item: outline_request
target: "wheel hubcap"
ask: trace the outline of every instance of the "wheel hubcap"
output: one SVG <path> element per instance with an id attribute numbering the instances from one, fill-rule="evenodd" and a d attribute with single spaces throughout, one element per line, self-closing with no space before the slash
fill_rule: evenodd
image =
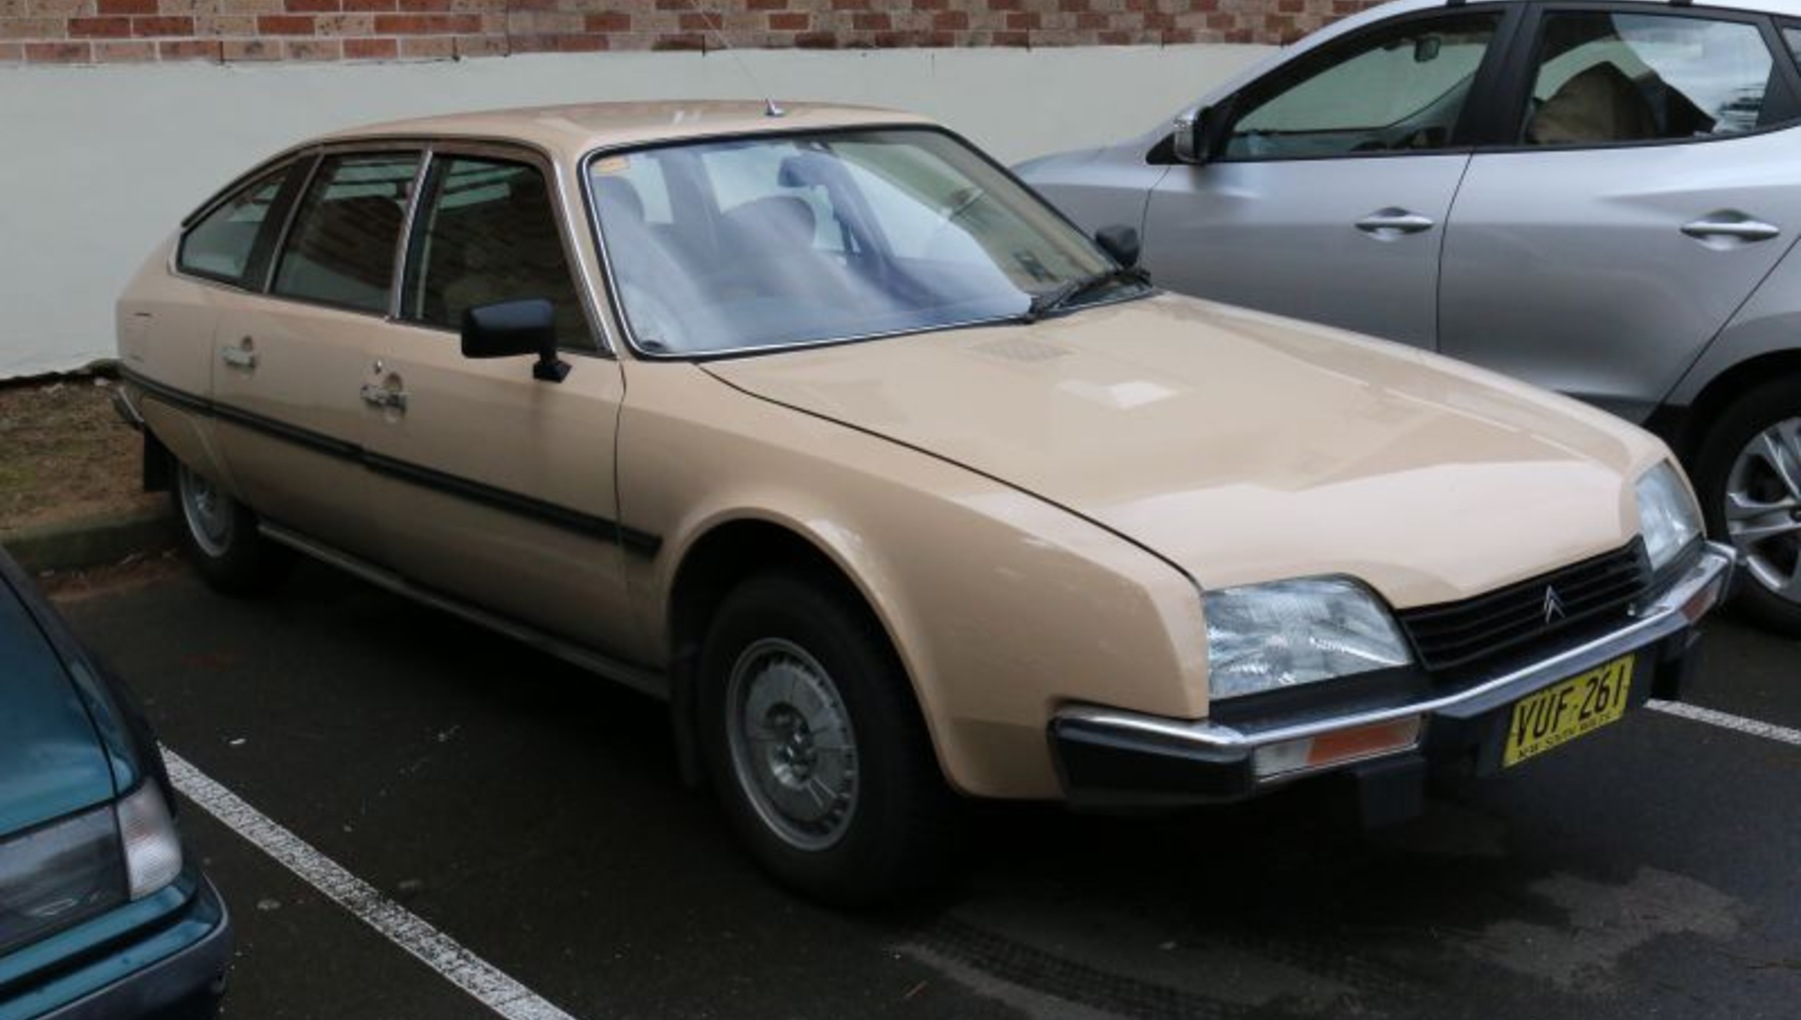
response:
<path id="1" fill-rule="evenodd" d="M 179 468 L 177 478 L 184 518 L 193 540 L 206 555 L 217 557 L 226 553 L 233 535 L 234 510 L 232 501 L 204 478 L 194 473 L 184 465 Z"/>
<path id="2" fill-rule="evenodd" d="M 803 850 L 822 850 L 838 842 L 853 818 L 858 798 L 857 752 L 849 715 L 828 673 L 807 651 L 784 639 L 762 639 L 748 646 L 732 668 L 727 687 L 728 732 L 734 774 L 762 821 L 787 844 Z"/>
<path id="3" fill-rule="evenodd" d="M 1736 458 L 1728 478 L 1725 494 L 1725 519 L 1730 540 L 1743 555 L 1749 572 L 1763 587 L 1787 600 L 1801 603 L 1801 416 L 1780 421 L 1753 437 Z"/>

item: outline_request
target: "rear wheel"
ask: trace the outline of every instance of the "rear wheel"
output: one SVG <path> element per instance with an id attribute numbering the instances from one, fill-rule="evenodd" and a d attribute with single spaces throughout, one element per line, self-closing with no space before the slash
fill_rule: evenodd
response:
<path id="1" fill-rule="evenodd" d="M 928 884 L 940 874 L 952 843 L 955 803 L 943 780 L 908 680 L 877 622 L 833 587 L 784 572 L 748 579 L 727 597 L 712 622 L 701 653 L 701 732 L 713 783 L 737 832 L 759 864 L 785 884 L 816 899 L 847 906 L 874 903 Z"/>
<path id="2" fill-rule="evenodd" d="M 173 496 L 181 527 L 182 546 L 193 564 L 210 586 L 232 595 L 247 595 L 265 592 L 284 577 L 292 557 L 285 548 L 273 544 L 259 532 L 255 515 L 203 476 L 183 464 L 177 466 Z"/>
<path id="3" fill-rule="evenodd" d="M 1735 401 L 1710 429 L 1697 460 L 1697 482 L 1711 534 L 1734 545 L 1745 561 L 1744 576 L 1739 582 L 1737 602 L 1747 615 L 1771 630 L 1801 637 L 1801 379 L 1784 379 L 1750 391 Z"/>

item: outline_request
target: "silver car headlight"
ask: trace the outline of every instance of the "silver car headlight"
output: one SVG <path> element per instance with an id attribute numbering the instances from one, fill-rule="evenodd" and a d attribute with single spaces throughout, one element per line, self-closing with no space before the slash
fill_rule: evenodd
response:
<path id="1" fill-rule="evenodd" d="M 1410 664 L 1413 657 L 1390 612 L 1360 584 L 1345 578 L 1306 578 L 1210 591 L 1205 594 L 1210 694 L 1215 699 L 1235 697 Z"/>
<path id="2" fill-rule="evenodd" d="M 1703 526 L 1698 509 L 1683 478 L 1670 462 L 1664 461 L 1645 472 L 1635 485 L 1641 532 L 1653 570 L 1660 570 L 1674 559 L 1703 533 Z"/>

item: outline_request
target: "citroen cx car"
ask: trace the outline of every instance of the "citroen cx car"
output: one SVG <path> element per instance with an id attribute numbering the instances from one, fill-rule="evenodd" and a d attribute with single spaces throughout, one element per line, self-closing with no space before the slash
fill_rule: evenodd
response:
<path id="1" fill-rule="evenodd" d="M 230 928 L 224 906 L 211 885 L 186 856 L 174 822 L 175 798 L 156 743 L 129 692 L 86 653 L 6 554 L 0 551 L 0 1020 L 201 1020 L 215 1015 L 229 957 Z"/>
<path id="2" fill-rule="evenodd" d="M 1801 8 L 1775 0 L 1730 3 L 1401 0 L 1340 21 L 1208 93 L 1173 122 L 1110 146 L 1038 159 L 1019 169 L 1028 182 L 1088 227 L 1128 224 L 1143 230 L 1145 261 L 1159 283 L 1182 292 L 1366 332 L 1475 363 L 1578 397 L 1661 434 L 1693 471 L 1711 534 L 1738 547 L 1747 565 L 1739 603 L 1765 626 L 1801 636 L 1801 257 L 1790 252 L 1801 233 L 1801 78 L 1793 54 L 1801 42 Z"/>
<path id="3" fill-rule="evenodd" d="M 149 483 L 170 485 L 197 568 L 223 590 L 249 593 L 270 584 L 295 550 L 505 633 L 668 701 L 682 763 L 710 783 L 756 859 L 799 890 L 843 904 L 890 895 L 928 879 L 954 841 L 957 795 L 1107 806 L 1182 806 L 1248 797 L 1317 774 L 1352 776 L 1372 822 L 1416 811 L 1429 761 L 1510 769 L 1611 724 L 1650 697 L 1680 693 L 1700 619 L 1723 593 L 1733 557 L 1705 540 L 1690 488 L 1661 441 L 1585 405 L 1403 346 L 1158 291 L 1137 269 L 1133 230 L 1084 235 L 967 142 L 920 117 L 857 108 L 703 103 L 542 108 L 416 120 L 333 134 L 276 154 L 202 204 L 141 269 L 117 305 L 127 415 L 144 424 Z"/>

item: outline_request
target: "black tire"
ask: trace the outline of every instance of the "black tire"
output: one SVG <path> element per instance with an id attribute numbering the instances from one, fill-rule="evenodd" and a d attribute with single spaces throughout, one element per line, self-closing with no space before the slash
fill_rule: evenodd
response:
<path id="1" fill-rule="evenodd" d="M 735 830 L 759 864 L 778 880 L 804 895 L 837 906 L 867 906 L 927 887 L 942 875 L 955 843 L 957 804 L 942 776 L 908 678 L 878 623 L 842 586 L 818 582 L 794 573 L 769 573 L 746 580 L 727 596 L 710 624 L 699 661 L 699 732 L 712 783 Z M 815 775 L 826 793 L 839 790 L 825 818 L 800 821 L 777 804 L 769 789 L 797 798 Z M 847 729 L 851 734 L 849 806 L 844 808 L 844 754 L 827 735 Z M 748 719 L 754 715 L 766 725 L 765 738 L 783 725 L 786 739 L 750 740 Z M 770 765 L 783 753 L 793 755 L 800 736 L 807 736 L 803 765 Z M 786 690 L 766 700 L 766 713 L 749 708 L 753 693 Z M 813 696 L 816 672 L 837 701 Z M 839 724 L 808 731 L 806 719 Z M 807 691 L 797 693 L 795 677 L 806 678 Z M 783 780 L 776 768 L 791 770 Z"/>
<path id="2" fill-rule="evenodd" d="M 177 464 L 171 491 L 182 549 L 209 586 L 229 595 L 244 597 L 266 593 L 285 578 L 294 558 L 289 550 L 270 541 L 260 533 L 255 514 L 183 464 Z"/>
<path id="3" fill-rule="evenodd" d="M 1795 494 L 1765 466 L 1741 464 L 1741 457 L 1761 435 L 1785 422 L 1801 420 L 1801 378 L 1784 378 L 1765 384 L 1736 398 L 1709 428 L 1695 458 L 1695 480 L 1710 535 L 1750 553 L 1755 565 L 1742 567 L 1736 585 L 1735 605 L 1747 617 L 1764 628 L 1782 634 L 1801 637 L 1801 590 L 1786 596 L 1772 585 L 1781 577 L 1801 577 L 1801 530 L 1753 543 L 1733 534 L 1726 513 L 1730 489 L 1755 488 L 1760 499 L 1794 498 Z M 1790 512 L 1793 521 L 1801 525 L 1801 508 Z"/>

